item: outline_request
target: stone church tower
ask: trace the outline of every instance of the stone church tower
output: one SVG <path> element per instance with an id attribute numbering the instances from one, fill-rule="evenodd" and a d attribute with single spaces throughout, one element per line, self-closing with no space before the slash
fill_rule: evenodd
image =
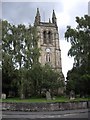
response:
<path id="1" fill-rule="evenodd" d="M 64 78 L 64 77 L 62 73 L 62 69 L 61 56 L 61 52 L 59 44 L 59 36 L 57 22 L 56 16 L 54 11 L 53 9 L 52 18 L 52 23 L 49 18 L 49 22 L 41 22 L 41 18 L 40 13 L 38 8 L 37 7 L 37 11 L 34 24 L 37 28 L 38 34 L 39 36 L 38 47 L 41 48 L 41 55 L 39 59 L 39 61 L 42 65 L 49 64 L 52 68 L 53 69 L 54 69 L 60 72 L 63 80 Z"/>

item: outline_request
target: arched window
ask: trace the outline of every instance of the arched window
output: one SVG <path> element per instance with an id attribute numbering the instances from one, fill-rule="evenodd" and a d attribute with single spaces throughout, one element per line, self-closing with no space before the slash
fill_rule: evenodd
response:
<path id="1" fill-rule="evenodd" d="M 52 35 L 51 36 L 51 31 L 48 32 L 48 37 L 49 43 L 51 43 Z"/>
<path id="2" fill-rule="evenodd" d="M 47 43 L 46 36 L 46 31 L 44 31 L 43 34 L 43 41 L 45 45 Z"/>
<path id="3" fill-rule="evenodd" d="M 48 55 L 46 53 L 46 62 L 48 62 Z"/>
<path id="4" fill-rule="evenodd" d="M 50 53 L 46 54 L 46 62 L 50 62 L 51 61 L 50 58 L 50 54 L 48 54 Z"/>
<path id="5" fill-rule="evenodd" d="M 49 57 L 49 60 L 48 60 L 50 63 L 50 53 L 48 57 Z"/>

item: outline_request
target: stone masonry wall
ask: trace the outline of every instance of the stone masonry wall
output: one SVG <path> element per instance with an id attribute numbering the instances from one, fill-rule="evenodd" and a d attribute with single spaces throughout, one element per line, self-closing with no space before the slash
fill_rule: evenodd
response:
<path id="1" fill-rule="evenodd" d="M 82 109 L 86 109 L 90 108 L 90 101 L 82 101 L 84 102 L 80 101 L 82 102 L 66 102 L 58 103 L 60 102 L 50 103 L 15 103 L 11 102 L 13 103 L 9 102 L 11 103 L 7 102 L 3 102 L 2 105 L 2 110 L 18 111 L 52 111 L 67 110 Z"/>

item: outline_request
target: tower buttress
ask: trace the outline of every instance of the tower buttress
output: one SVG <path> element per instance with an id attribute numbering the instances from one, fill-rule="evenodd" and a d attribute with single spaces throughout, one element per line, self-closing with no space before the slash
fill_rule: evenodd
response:
<path id="1" fill-rule="evenodd" d="M 53 9 L 52 19 L 52 23 L 54 23 L 57 27 L 57 23 L 56 16 L 54 11 Z"/>
<path id="2" fill-rule="evenodd" d="M 39 25 L 39 24 L 41 20 L 40 13 L 39 12 L 39 8 L 37 8 L 37 11 L 34 23 L 34 25 L 37 25 L 35 26 Z"/>
<path id="3" fill-rule="evenodd" d="M 49 19 L 49 23 L 51 23 L 50 17 Z"/>

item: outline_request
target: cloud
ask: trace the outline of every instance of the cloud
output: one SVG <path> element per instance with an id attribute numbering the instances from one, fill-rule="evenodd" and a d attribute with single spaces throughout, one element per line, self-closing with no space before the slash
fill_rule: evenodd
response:
<path id="1" fill-rule="evenodd" d="M 2 5 L 0 1 L 0 20 L 2 17 Z"/>
<path id="2" fill-rule="evenodd" d="M 79 0 L 66 0 L 68 1 L 64 0 L 60 0 L 62 1 L 63 11 L 62 12 L 58 11 L 57 15 L 58 13 L 58 19 L 62 18 L 60 19 L 64 22 L 59 23 L 61 22 L 58 20 L 58 22 L 61 26 L 61 24 L 64 25 L 70 25 L 74 27 L 76 27 L 77 24 L 75 22 L 76 16 L 83 16 L 88 13 L 88 0 L 81 0 L 83 1 Z"/>
<path id="3" fill-rule="evenodd" d="M 1 16 L 5 19 L 6 19 L 15 24 L 19 24 L 25 22 L 32 23 L 33 20 L 34 22 L 34 14 L 35 10 L 30 3 L 28 4 L 29 3 L 14 2 L 16 3 L 12 2 L 6 2 L 8 3 L 3 3 L 2 6 L 2 11 L 3 9 L 2 13 L 3 15 Z"/>
<path id="4" fill-rule="evenodd" d="M 31 23 L 35 20 L 34 19 L 36 12 L 36 11 L 37 6 L 40 10 L 41 18 L 42 21 L 48 21 L 52 14 L 52 10 L 55 9 L 56 11 L 56 8 L 59 12 L 61 10 L 62 12 L 62 4 L 58 3 L 60 4 L 56 3 L 50 2 L 3 2 L 2 5 L 3 13 L 2 11 L 3 15 L 3 18 L 6 18 L 11 21 L 17 24 L 17 23 L 21 22 L 21 24 L 24 20 L 24 22 L 26 21 Z"/>
<path id="5" fill-rule="evenodd" d="M 74 58 L 68 57 L 68 54 L 67 56 L 68 52 L 69 48 L 70 50 L 71 44 L 70 43 L 66 43 L 68 42 L 64 40 L 63 42 L 61 39 L 60 44 L 61 51 L 62 65 L 62 70 L 64 74 L 65 78 L 67 75 L 68 70 L 71 70 L 73 66 Z"/>

